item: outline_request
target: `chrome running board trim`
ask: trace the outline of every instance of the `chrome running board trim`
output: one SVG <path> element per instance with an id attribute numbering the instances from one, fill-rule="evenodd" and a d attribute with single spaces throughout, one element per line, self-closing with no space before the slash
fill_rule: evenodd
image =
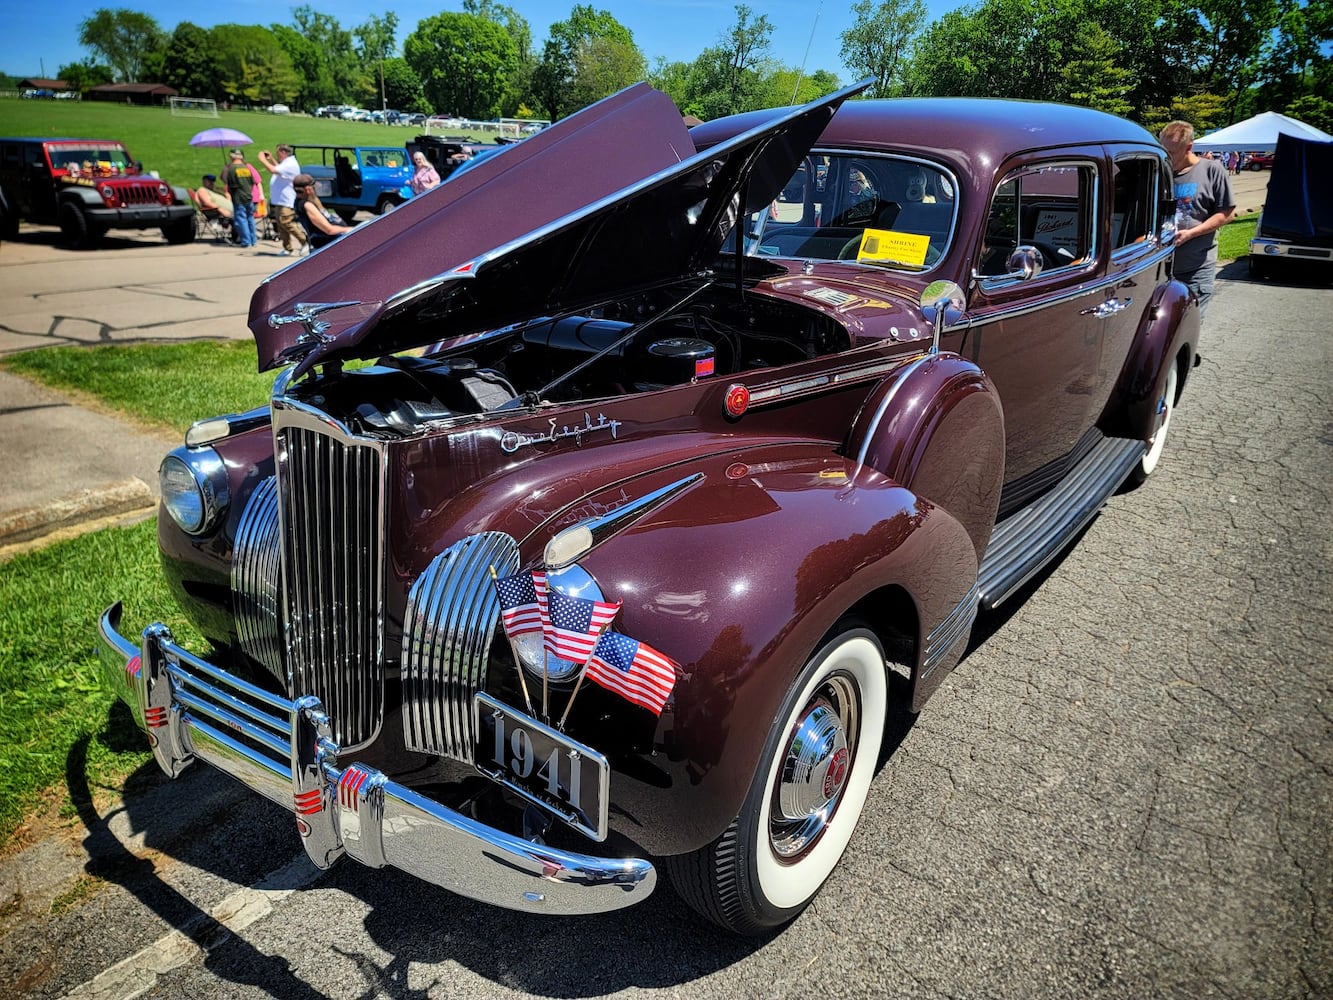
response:
<path id="1" fill-rule="evenodd" d="M 1125 480 L 1147 449 L 1141 441 L 1118 438 L 1105 438 L 1097 443 L 1057 487 L 997 525 L 992 534 L 979 574 L 980 606 L 987 610 L 995 608 L 1014 593 L 1064 548 L 1070 539 L 1088 524 Z"/>
<path id="2" fill-rule="evenodd" d="M 657 876 L 653 864 L 643 859 L 600 857 L 556 849 L 489 827 L 395 782 L 374 768 L 356 762 L 340 767 L 330 727 L 317 698 L 290 700 L 266 691 L 201 660 L 175 644 L 165 625 L 149 625 L 140 647 L 118 633 L 122 605 L 110 606 L 99 619 L 97 646 L 103 683 L 126 702 L 164 771 L 173 777 L 198 758 L 294 813 L 307 852 L 319 867 L 327 867 L 345 853 L 370 867 L 393 866 L 455 893 L 502 907 L 560 915 L 606 912 L 635 904 L 653 892 Z"/>

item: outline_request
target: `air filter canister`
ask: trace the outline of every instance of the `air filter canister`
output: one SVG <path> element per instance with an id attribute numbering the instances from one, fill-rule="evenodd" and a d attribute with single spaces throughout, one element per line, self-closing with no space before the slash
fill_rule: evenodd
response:
<path id="1" fill-rule="evenodd" d="M 712 376 L 715 372 L 715 350 L 712 344 L 701 339 L 678 337 L 655 341 L 648 346 L 648 376 L 652 381 L 667 385 L 685 383 L 697 378 Z"/>

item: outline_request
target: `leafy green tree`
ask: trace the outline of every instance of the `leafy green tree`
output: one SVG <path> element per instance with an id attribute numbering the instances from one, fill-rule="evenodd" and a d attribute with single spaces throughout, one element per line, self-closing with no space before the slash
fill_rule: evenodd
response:
<path id="1" fill-rule="evenodd" d="M 843 61 L 860 77 L 872 77 L 875 81 L 867 96 L 886 97 L 902 92 L 901 73 L 906 64 L 911 44 L 926 25 L 927 9 L 923 0 L 857 0 L 851 6 L 856 18 L 853 25 L 841 34 Z"/>
<path id="2" fill-rule="evenodd" d="M 397 14 L 388 11 L 384 16 L 371 15 L 365 22 L 354 29 L 353 33 L 360 42 L 360 55 L 366 67 L 372 67 L 379 81 L 379 96 L 381 110 L 387 108 L 385 89 L 384 63 L 396 50 L 395 38 L 398 22 Z"/>
<path id="3" fill-rule="evenodd" d="M 219 83 L 221 74 L 210 32 L 190 22 L 181 22 L 175 28 L 165 46 L 163 53 L 162 81 L 178 90 L 183 96 L 219 98 L 223 96 Z"/>
<path id="4" fill-rule="evenodd" d="M 618 38 L 601 37 L 589 40 L 581 46 L 575 58 L 574 76 L 571 85 L 571 103 L 577 107 L 584 107 L 644 79 L 647 72 L 645 57 L 635 45 Z"/>
<path id="5" fill-rule="evenodd" d="M 543 48 L 542 56 L 532 75 L 532 93 L 542 104 L 552 120 L 562 117 L 583 106 L 573 92 L 580 54 L 595 39 L 616 40 L 631 48 L 635 46 L 632 33 L 608 12 L 585 5 L 575 5 L 567 20 L 551 24 L 549 37 Z"/>
<path id="6" fill-rule="evenodd" d="M 1128 116 L 1133 109 L 1127 95 L 1132 91 L 1131 73 L 1118 64 L 1120 46 L 1105 29 L 1095 22 L 1089 22 L 1082 26 L 1064 74 L 1070 85 L 1062 100 L 1122 116 Z"/>
<path id="7" fill-rule="evenodd" d="M 92 87 L 113 82 L 113 75 L 110 67 L 90 60 L 61 66 L 58 71 L 57 78 L 65 81 L 76 92 L 83 93 Z"/>
<path id="8" fill-rule="evenodd" d="M 345 93 L 335 82 L 330 63 L 324 51 L 312 40 L 291 26 L 274 24 L 270 26 L 270 30 L 290 61 L 298 81 L 298 91 L 295 98 L 296 106 L 308 110 L 324 104 L 341 103 L 344 99 Z"/>
<path id="9" fill-rule="evenodd" d="M 364 77 L 359 59 L 354 49 L 352 33 L 342 28 L 336 18 L 317 12 L 307 4 L 292 9 L 293 23 L 296 31 L 314 46 L 321 61 L 320 71 L 313 78 L 306 75 L 306 79 L 318 78 L 321 91 L 326 77 L 331 81 L 331 92 L 322 93 L 314 103 L 342 102 L 364 89 Z"/>
<path id="10" fill-rule="evenodd" d="M 403 111 L 429 113 L 433 110 L 427 101 L 420 77 L 402 57 L 388 58 L 384 63 L 384 80 L 385 96 L 389 106 Z"/>
<path id="11" fill-rule="evenodd" d="M 1284 109 L 1283 113 L 1323 131 L 1333 134 L 1333 101 L 1311 94 L 1296 99 Z"/>
<path id="12" fill-rule="evenodd" d="M 505 94 L 502 100 L 502 114 L 507 117 L 534 117 L 530 110 L 528 115 L 521 114 L 517 109 L 532 97 L 532 80 L 537 64 L 529 22 L 511 7 L 491 0 L 464 0 L 463 7 L 465 12 L 493 21 L 505 28 L 514 42 L 518 57 L 518 61 L 509 77 Z"/>
<path id="13" fill-rule="evenodd" d="M 722 33 L 718 44 L 727 61 L 729 106 L 731 113 L 753 109 L 762 105 L 760 81 L 765 68 L 773 27 L 765 14 L 753 17 L 753 11 L 746 4 L 737 4 L 734 9 L 737 20 Z"/>
<path id="14" fill-rule="evenodd" d="M 494 21 L 468 13 L 444 13 L 423 19 L 404 42 L 404 57 L 421 79 L 426 97 L 436 110 L 473 118 L 495 117 L 501 109 L 509 77 L 519 60 L 512 36 Z"/>
<path id="15" fill-rule="evenodd" d="M 246 104 L 288 103 L 295 100 L 301 85 L 290 59 L 273 32 L 263 26 L 227 24 L 217 26 L 211 30 L 220 70 L 220 83 L 228 99 Z"/>
<path id="16" fill-rule="evenodd" d="M 1262 73 L 1261 50 L 1278 25 L 1279 17 L 1277 0 L 1194 0 L 1202 15 L 1205 32 L 1202 82 L 1211 92 L 1227 96 L 1227 113 L 1230 120 L 1235 120 L 1242 96 Z"/>
<path id="17" fill-rule="evenodd" d="M 98 8 L 92 15 L 81 22 L 78 39 L 80 43 L 102 57 L 119 82 L 136 82 L 141 80 L 145 59 L 161 46 L 164 35 L 156 20 L 148 15 L 133 10 Z"/>

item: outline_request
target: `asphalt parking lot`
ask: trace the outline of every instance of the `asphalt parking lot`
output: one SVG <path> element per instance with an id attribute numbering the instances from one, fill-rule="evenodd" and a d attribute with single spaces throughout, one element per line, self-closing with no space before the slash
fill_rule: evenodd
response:
<path id="1" fill-rule="evenodd" d="M 639 908 L 599 918 L 545 920 L 473 904 L 392 870 L 372 871 L 349 862 L 319 874 L 305 860 L 288 814 L 198 767 L 173 784 L 152 770 L 146 793 L 102 814 L 84 806 L 67 838 L 52 837 L 0 865 L 0 977 L 28 996 L 301 996 L 564 997 L 675 995 L 707 997 L 1268 998 L 1333 996 L 1333 719 L 1329 654 L 1333 632 L 1333 379 L 1333 301 L 1327 286 L 1249 282 L 1243 264 L 1226 267 L 1161 468 L 1140 490 L 1116 496 L 1066 555 L 998 614 L 981 621 L 971 650 L 918 719 L 899 715 L 860 828 L 838 870 L 810 910 L 785 930 L 757 943 L 729 939 L 699 925 L 664 887 Z M 48 902 L 85 874 L 103 880 L 81 905 L 50 916 Z M 165 289 L 184 265 L 173 255 L 147 286 Z M 73 791 L 86 780 L 77 746 L 65 767 Z M 221 250 L 198 255 L 208 268 L 240 267 Z M 244 300 L 197 306 L 244 314 Z"/>

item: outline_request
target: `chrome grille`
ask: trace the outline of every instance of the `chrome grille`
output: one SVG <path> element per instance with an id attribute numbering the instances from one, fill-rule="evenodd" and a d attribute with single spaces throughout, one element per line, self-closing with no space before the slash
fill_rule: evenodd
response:
<path id="1" fill-rule="evenodd" d="M 475 733 L 472 704 L 473 695 L 485 686 L 489 650 L 499 617 L 499 604 L 491 576 L 492 567 L 499 576 L 511 575 L 519 566 L 518 545 L 507 533 L 486 532 L 463 539 L 436 557 L 410 590 L 405 626 L 402 671 L 404 697 L 403 718 L 405 745 L 410 749 L 472 762 Z"/>
<path id="2" fill-rule="evenodd" d="M 268 477 L 253 491 L 241 515 L 237 530 L 231 574 L 235 620 L 240 646 L 245 653 L 266 667 L 285 687 L 287 676 L 283 661 L 280 624 L 281 568 L 279 537 L 278 493 L 276 478 Z"/>
<path id="3" fill-rule="evenodd" d="M 275 402 L 274 413 L 278 460 L 287 660 L 292 696 L 316 695 L 332 721 L 335 741 L 346 750 L 359 748 L 376 738 L 382 721 L 384 698 L 384 459 L 380 444 L 353 438 L 325 415 Z"/>

